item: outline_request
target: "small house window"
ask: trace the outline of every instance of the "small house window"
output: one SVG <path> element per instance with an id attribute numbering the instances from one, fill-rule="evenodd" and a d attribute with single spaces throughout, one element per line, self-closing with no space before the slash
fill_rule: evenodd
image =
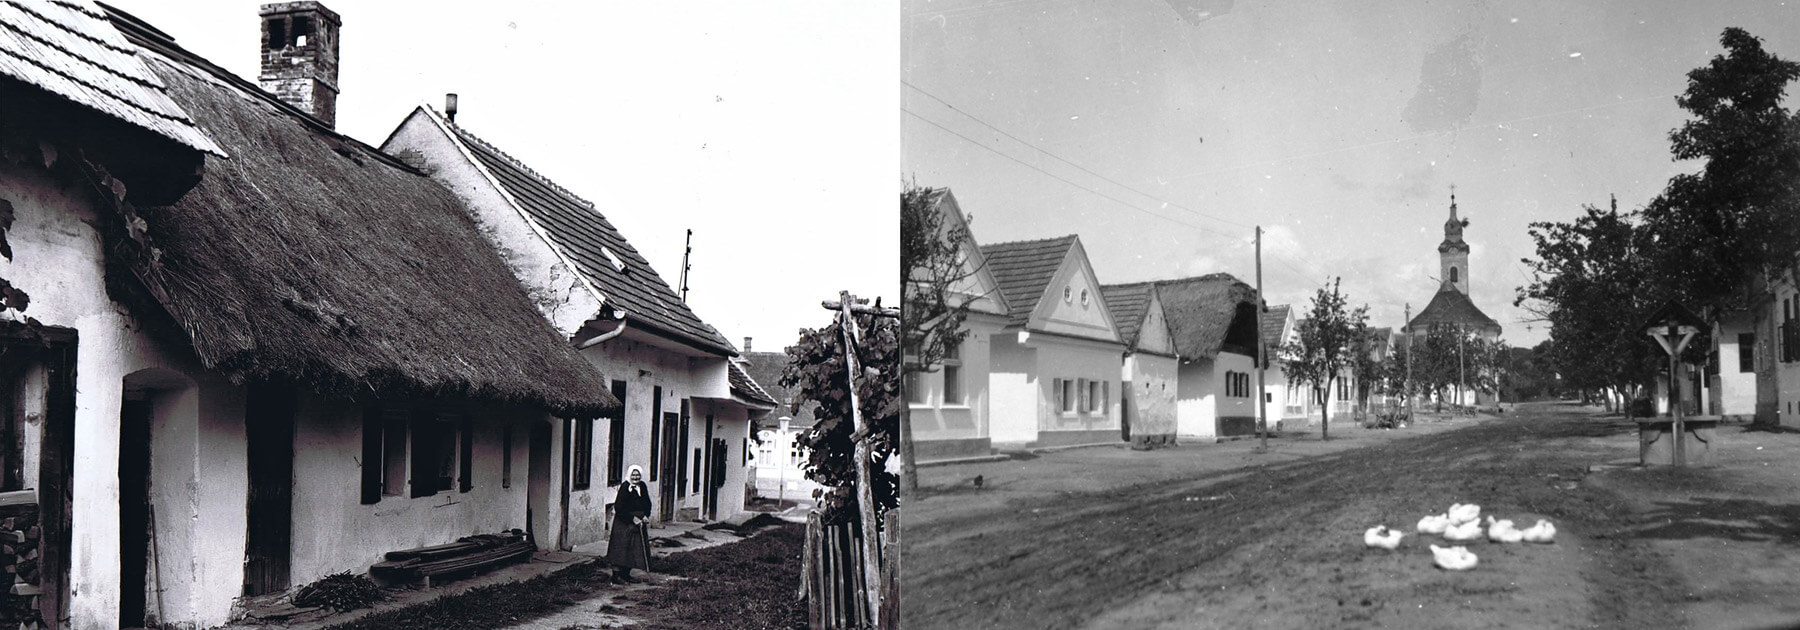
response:
<path id="1" fill-rule="evenodd" d="M 620 401 L 621 408 L 609 417 L 607 478 L 609 486 L 616 486 L 622 482 L 625 438 L 625 405 L 627 398 L 627 383 L 622 380 L 612 380 L 611 385 L 613 396 Z"/>
<path id="2" fill-rule="evenodd" d="M 942 371 L 944 383 L 943 403 L 947 405 L 962 404 L 964 396 L 961 380 L 961 370 L 962 364 L 957 346 L 952 346 L 946 350 L 942 365 Z"/>
<path id="3" fill-rule="evenodd" d="M 1451 283 L 1455 283 L 1459 282 L 1459 275 L 1458 268 L 1452 266 L 1449 270 L 1449 280 Z"/>
<path id="4" fill-rule="evenodd" d="M 1755 370 L 1754 354 L 1755 350 L 1755 333 L 1741 333 L 1737 335 L 1739 367 L 1741 372 L 1747 373 Z"/>
<path id="5" fill-rule="evenodd" d="M 1072 288 L 1066 286 L 1063 292 L 1063 298 L 1067 304 L 1072 301 Z"/>
<path id="6" fill-rule="evenodd" d="M 909 372 L 904 374 L 903 387 L 906 401 L 911 404 L 926 404 L 925 389 L 921 372 Z"/>
<path id="7" fill-rule="evenodd" d="M 584 490 L 591 487 L 594 434 L 594 418 L 574 419 L 572 446 L 572 482 L 574 490 Z"/>

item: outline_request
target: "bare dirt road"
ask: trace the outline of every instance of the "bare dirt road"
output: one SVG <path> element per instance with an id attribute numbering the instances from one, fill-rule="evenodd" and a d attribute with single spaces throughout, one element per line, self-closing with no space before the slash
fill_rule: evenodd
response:
<path id="1" fill-rule="evenodd" d="M 903 560 L 904 628 L 1266 628 L 1335 627 L 1462 628 L 1563 628 L 1772 627 L 1800 618 L 1800 608 L 1781 595 L 1799 587 L 1800 493 L 1792 481 L 1800 436 L 1722 429 L 1726 466 L 1678 473 L 1630 468 L 1588 474 L 1589 465 L 1636 460 L 1634 425 L 1573 407 L 1529 406 L 1504 418 L 1428 425 L 1397 432 L 1332 431 L 1343 440 L 1279 439 L 1269 453 L 1255 453 L 1249 441 L 1142 453 L 1106 448 L 1058 452 L 1035 459 L 925 470 L 926 482 L 939 490 L 908 506 Z M 1481 561 L 1475 570 L 1455 573 L 1434 569 L 1428 543 L 1446 544 L 1437 537 L 1412 534 L 1416 520 L 1457 502 L 1478 502 L 1485 513 L 1528 525 L 1540 517 L 1553 520 L 1561 530 L 1556 545 L 1469 544 Z M 1367 549 L 1361 532 L 1380 522 L 1405 530 L 1409 535 L 1395 552 Z M 985 476 L 982 491 L 966 481 L 976 473 Z"/>

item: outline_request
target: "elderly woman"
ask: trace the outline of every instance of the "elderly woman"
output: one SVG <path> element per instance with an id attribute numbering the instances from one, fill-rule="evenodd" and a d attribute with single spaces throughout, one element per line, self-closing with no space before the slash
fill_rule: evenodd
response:
<path id="1" fill-rule="evenodd" d="M 614 518 L 608 546 L 607 561 L 615 567 L 615 578 L 625 582 L 638 582 L 630 575 L 633 568 L 649 570 L 649 550 L 647 527 L 652 507 L 647 488 L 642 479 L 642 469 L 634 464 L 629 469 L 629 480 L 621 485 L 616 495 L 614 505 Z"/>

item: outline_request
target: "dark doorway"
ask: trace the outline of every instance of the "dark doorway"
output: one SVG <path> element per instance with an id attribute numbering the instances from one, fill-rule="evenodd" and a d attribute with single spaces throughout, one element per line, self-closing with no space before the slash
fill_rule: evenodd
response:
<path id="1" fill-rule="evenodd" d="M 13 368 L 32 364 L 43 370 L 42 390 L 14 391 L 13 395 L 42 396 L 45 411 L 39 463 L 35 480 L 24 474 L 23 485 L 35 484 L 42 535 L 36 565 L 40 593 L 35 607 L 46 629 L 68 628 L 69 568 L 71 563 L 72 483 L 75 466 L 74 420 L 76 405 L 75 377 L 78 337 L 76 330 L 51 326 L 27 326 L 0 320 L 0 363 Z M 14 570 L 26 570 L 26 565 L 18 565 Z"/>
<path id="2" fill-rule="evenodd" d="M 249 470 L 249 485 L 244 595 L 258 595 L 284 590 L 289 587 L 292 526 L 292 487 L 295 396 L 290 389 L 269 385 L 254 385 L 248 390 L 245 415 Z"/>
<path id="3" fill-rule="evenodd" d="M 678 473 L 679 464 L 678 457 L 681 417 L 677 412 L 667 412 L 663 414 L 660 462 L 659 505 L 660 521 L 674 520 L 676 491 L 679 484 Z"/>
<path id="4" fill-rule="evenodd" d="M 527 528 L 537 545 L 544 547 L 550 538 L 550 519 L 546 518 L 551 490 L 550 468 L 551 458 L 551 425 L 544 421 L 534 421 L 529 424 L 527 489 L 528 495 Z"/>
<path id="5" fill-rule="evenodd" d="M 716 520 L 716 493 L 713 485 L 710 481 L 714 471 L 721 463 L 711 456 L 711 445 L 715 442 L 713 414 L 708 413 L 705 418 L 705 443 L 708 455 L 705 459 L 704 476 L 698 475 L 695 481 L 703 487 L 703 506 L 704 518 L 711 520 Z M 697 456 L 701 449 L 695 448 Z"/>
<path id="6" fill-rule="evenodd" d="M 705 495 L 706 509 L 710 519 L 717 519 L 719 490 L 723 487 L 726 480 L 726 460 L 728 452 L 728 447 L 724 439 L 712 439 L 708 466 L 709 474 Z"/>
<path id="7" fill-rule="evenodd" d="M 151 529 L 149 500 L 150 440 L 153 404 L 140 395 L 122 401 L 120 420 L 120 443 L 118 474 L 120 484 L 119 527 L 121 594 L 119 625 L 126 628 L 145 626 L 149 540 Z"/>

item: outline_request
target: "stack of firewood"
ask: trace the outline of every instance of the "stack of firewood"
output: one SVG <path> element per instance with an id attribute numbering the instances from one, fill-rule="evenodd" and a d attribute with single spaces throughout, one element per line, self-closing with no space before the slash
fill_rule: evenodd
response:
<path id="1" fill-rule="evenodd" d="M 9 590 L 0 594 L 0 627 L 30 629 L 40 627 L 37 600 L 40 582 L 39 544 L 42 532 L 36 504 L 0 505 L 0 568 L 11 577 Z"/>

